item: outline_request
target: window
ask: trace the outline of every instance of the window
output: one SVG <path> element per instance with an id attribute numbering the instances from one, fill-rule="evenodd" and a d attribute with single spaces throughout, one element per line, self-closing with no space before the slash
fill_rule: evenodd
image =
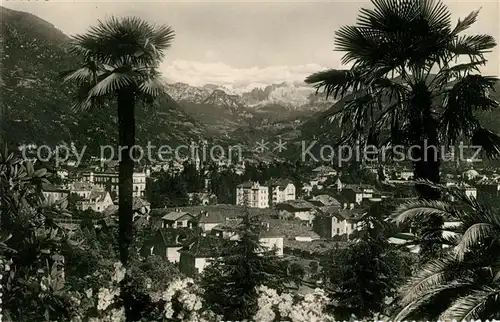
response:
<path id="1" fill-rule="evenodd" d="M 340 228 L 337 228 L 337 234 L 340 234 Z"/>
<path id="2" fill-rule="evenodd" d="M 177 227 L 183 227 L 183 221 L 177 221 L 176 223 Z"/>

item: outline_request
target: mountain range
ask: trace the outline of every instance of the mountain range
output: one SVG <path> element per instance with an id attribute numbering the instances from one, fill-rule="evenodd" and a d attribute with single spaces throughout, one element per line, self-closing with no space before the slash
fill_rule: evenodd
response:
<path id="1" fill-rule="evenodd" d="M 318 112 L 326 109 L 332 105 L 332 101 L 328 101 L 321 95 L 315 95 L 315 89 L 309 85 L 283 82 L 283 83 L 269 85 L 263 88 L 255 88 L 250 91 L 239 92 L 220 85 L 209 84 L 199 87 L 193 86 L 183 83 L 171 83 L 165 85 L 170 96 L 179 103 L 182 108 L 195 119 L 205 124 L 215 133 L 227 134 L 244 128 L 257 126 L 311 116 Z"/>

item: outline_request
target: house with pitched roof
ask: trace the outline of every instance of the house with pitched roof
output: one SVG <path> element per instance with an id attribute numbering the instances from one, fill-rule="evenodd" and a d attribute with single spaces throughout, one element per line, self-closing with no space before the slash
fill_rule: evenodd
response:
<path id="1" fill-rule="evenodd" d="M 316 206 L 322 207 L 324 206 L 328 206 L 341 208 L 341 203 L 335 197 L 325 194 L 321 194 L 323 195 L 317 195 L 312 198 L 309 202 Z"/>
<path id="2" fill-rule="evenodd" d="M 335 236 L 345 235 L 349 235 L 359 228 L 358 222 L 366 215 L 367 211 L 361 208 L 355 208 L 353 209 L 343 209 L 330 213 L 320 213 L 314 218 L 313 225 L 313 229 L 321 238 L 331 238 Z"/>
<path id="3" fill-rule="evenodd" d="M 276 229 L 278 227 L 271 227 L 269 222 L 264 222 L 262 228 L 260 232 L 260 238 L 259 238 L 261 246 L 262 246 L 269 250 L 276 249 L 276 256 L 283 256 L 284 240 L 285 236 Z M 239 237 L 237 232 L 241 224 L 242 218 L 238 221 L 234 220 L 214 227 L 211 234 L 224 239 L 233 240 L 237 240 Z"/>
<path id="4" fill-rule="evenodd" d="M 217 211 L 203 211 L 205 212 L 201 212 L 197 219 L 198 221 L 198 226 L 205 232 L 211 231 L 213 228 L 226 222 L 226 219 L 222 213 Z"/>
<path id="5" fill-rule="evenodd" d="M 194 238 L 194 234 L 199 233 L 189 230 L 157 229 L 154 234 L 145 240 L 140 252 L 143 257 L 147 257 L 151 255 L 155 255 L 168 258 L 166 259 L 173 263 L 178 263 L 180 260 L 181 253 L 179 252 L 185 244 Z"/>
<path id="6" fill-rule="evenodd" d="M 322 165 L 312 170 L 314 174 L 315 178 L 322 182 L 326 181 L 329 178 L 338 174 L 336 170 L 329 166 Z"/>
<path id="7" fill-rule="evenodd" d="M 133 206 L 134 218 L 137 216 L 144 216 L 148 221 L 149 219 L 149 215 L 151 208 L 151 206 L 149 202 L 141 198 L 134 197 L 133 200 Z M 104 214 L 108 216 L 113 216 L 118 214 L 119 207 L 118 204 L 118 200 L 115 200 L 113 204 L 108 207 L 104 210 Z"/>
<path id="8" fill-rule="evenodd" d="M 273 205 L 290 200 L 296 200 L 296 188 L 292 181 L 287 179 L 280 179 L 278 180 L 270 180 L 264 184 L 269 188 L 269 205 Z"/>
<path id="9" fill-rule="evenodd" d="M 275 206 L 279 213 L 280 218 L 297 218 L 301 221 L 307 224 L 311 224 L 314 217 L 315 209 L 314 205 L 307 201 L 303 200 L 290 200 L 281 203 Z"/>
<path id="10" fill-rule="evenodd" d="M 73 182 L 70 186 L 70 192 L 77 195 L 81 198 L 86 199 L 88 199 L 93 191 L 104 191 L 104 189 L 100 188 L 100 187 L 89 182 Z"/>
<path id="11" fill-rule="evenodd" d="M 197 226 L 197 220 L 195 216 L 188 212 L 182 211 L 180 209 L 176 209 L 173 211 L 169 211 L 165 209 L 154 209 L 151 211 L 151 215 L 158 216 L 159 214 L 161 215 L 162 225 L 163 228 L 193 228 Z"/>
<path id="12" fill-rule="evenodd" d="M 42 192 L 43 196 L 47 201 L 56 202 L 62 200 L 67 199 L 69 195 L 69 190 L 49 183 L 50 184 L 43 184 L 42 187 Z"/>
<path id="13" fill-rule="evenodd" d="M 105 191 L 97 191 L 93 190 L 87 199 L 78 201 L 76 204 L 77 209 L 83 211 L 90 209 L 96 212 L 104 212 L 109 206 L 113 205 L 113 201 L 111 197 L 109 192 Z"/>
<path id="14" fill-rule="evenodd" d="M 180 249 L 179 266 L 181 272 L 188 276 L 195 276 L 202 273 L 205 268 L 210 262 L 213 259 L 218 257 L 225 242 L 224 239 L 214 235 L 207 235 L 205 236 L 198 236 L 193 242 L 189 243 Z"/>

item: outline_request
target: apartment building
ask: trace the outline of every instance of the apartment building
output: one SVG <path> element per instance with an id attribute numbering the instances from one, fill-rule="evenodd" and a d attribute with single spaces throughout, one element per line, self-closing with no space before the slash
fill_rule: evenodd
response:
<path id="1" fill-rule="evenodd" d="M 265 185 L 269 188 L 270 192 L 270 204 L 275 205 L 287 201 L 296 199 L 296 188 L 294 184 L 289 180 L 271 180 L 273 181 L 268 181 Z"/>
<path id="2" fill-rule="evenodd" d="M 117 172 L 87 172 L 82 174 L 82 181 L 91 183 L 103 189 L 109 188 L 111 192 L 115 192 L 118 196 L 118 190 L 119 176 Z M 133 172 L 133 197 L 144 197 L 146 188 L 146 179 L 150 174 L 146 171 L 144 172 Z"/>
<path id="3" fill-rule="evenodd" d="M 266 185 L 261 185 L 257 182 L 247 182 L 237 186 L 236 191 L 236 205 L 244 206 L 245 205 L 252 208 L 269 208 L 269 189 Z"/>

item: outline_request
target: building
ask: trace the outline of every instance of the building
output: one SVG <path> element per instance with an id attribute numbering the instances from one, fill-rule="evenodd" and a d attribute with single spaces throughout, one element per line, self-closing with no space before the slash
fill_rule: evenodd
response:
<path id="1" fill-rule="evenodd" d="M 169 232 L 160 229 L 156 231 L 156 233 L 151 236 L 144 241 L 144 244 L 140 251 L 141 255 L 144 257 L 155 255 L 167 258 L 168 262 L 177 263 L 180 261 L 180 251 L 185 243 L 190 240 L 195 236 L 189 234 L 185 231 Z"/>
<path id="2" fill-rule="evenodd" d="M 462 182 L 458 184 L 454 183 L 447 184 L 447 186 L 454 186 L 463 191 L 467 197 L 477 199 L 477 189 L 474 187 L 466 183 Z M 450 199 L 452 199 L 449 201 L 454 201 L 453 199 L 455 198 L 451 197 Z"/>
<path id="3" fill-rule="evenodd" d="M 326 178 L 330 177 L 335 176 L 337 175 L 337 171 L 331 167 L 322 165 L 312 170 L 314 174 L 315 174 L 317 178 Z"/>
<path id="4" fill-rule="evenodd" d="M 162 228 L 193 228 L 197 226 L 197 220 L 195 216 L 188 212 L 182 211 L 180 209 L 176 209 L 173 211 L 169 211 L 165 209 L 154 209 L 150 212 L 152 216 L 156 216 L 164 214 L 161 218 L 162 222 Z M 168 212 L 165 214 L 163 213 Z"/>
<path id="5" fill-rule="evenodd" d="M 119 182 L 119 176 L 117 172 L 91 172 L 82 173 L 82 181 L 91 183 L 96 185 L 102 189 L 109 189 L 110 192 L 114 192 L 117 196 L 119 192 L 118 186 Z M 144 197 L 146 188 L 146 178 L 150 176 L 148 170 L 143 172 L 133 172 L 133 197 Z"/>
<path id="6" fill-rule="evenodd" d="M 198 225 L 202 230 L 203 232 L 207 232 L 212 230 L 213 228 L 226 222 L 226 219 L 220 212 L 206 211 L 201 213 L 200 214 L 198 218 Z"/>
<path id="7" fill-rule="evenodd" d="M 270 181 L 265 184 L 270 190 L 270 204 L 273 205 L 290 200 L 296 200 L 296 188 L 294 184 L 289 180 L 273 180 L 275 181 Z"/>
<path id="8" fill-rule="evenodd" d="M 409 180 L 413 179 L 414 174 L 413 171 L 409 170 L 402 170 L 402 171 L 398 173 L 398 179 L 405 180 Z"/>
<path id="9" fill-rule="evenodd" d="M 301 200 L 290 200 L 276 205 L 276 208 L 279 212 L 279 218 L 289 218 L 291 219 L 296 218 L 308 225 L 311 224 L 314 217 L 315 212 L 314 205 L 307 201 Z"/>
<path id="10" fill-rule="evenodd" d="M 188 193 L 189 203 L 195 205 L 203 205 L 216 204 L 217 202 L 217 198 L 214 194 L 207 192 L 191 192 L 193 193 Z"/>
<path id="11" fill-rule="evenodd" d="M 186 275 L 191 277 L 202 273 L 204 269 L 209 263 L 210 261 L 218 256 L 218 251 L 223 243 L 223 239 L 217 236 L 211 235 L 199 236 L 195 241 L 183 247 L 179 251 L 180 255 L 179 260 L 179 267 L 181 272 Z"/>
<path id="12" fill-rule="evenodd" d="M 276 231 L 276 229 L 271 228 L 269 222 L 263 223 L 263 228 L 260 233 L 260 239 L 259 237 L 260 244 L 268 250 L 275 250 L 277 256 L 283 256 L 284 240 L 284 235 Z M 238 221 L 228 222 L 214 227 L 211 234 L 224 239 L 237 240 L 239 237 L 237 233 L 237 229 L 241 223 L 241 219 Z"/>
<path id="13" fill-rule="evenodd" d="M 236 205 L 244 206 L 245 205 L 252 208 L 269 208 L 269 187 L 260 185 L 258 182 L 247 182 L 237 186 L 236 191 Z"/>
<path id="14" fill-rule="evenodd" d="M 43 184 L 42 188 L 42 192 L 43 196 L 47 201 L 52 202 L 57 202 L 61 200 L 67 199 L 69 195 L 69 190 L 61 187 L 55 186 L 51 184 Z"/>
<path id="15" fill-rule="evenodd" d="M 324 194 L 322 195 L 318 195 L 314 196 L 311 200 L 308 200 L 313 204 L 321 207 L 326 206 L 337 206 L 340 210 L 341 206 L 341 205 L 339 201 L 335 198 L 329 195 Z"/>
<path id="16" fill-rule="evenodd" d="M 267 228 L 267 230 L 262 231 L 260 237 L 260 244 L 264 247 L 269 250 L 275 250 L 277 256 L 283 256 L 284 242 L 284 235 L 281 234 L 275 231 L 270 229 L 268 223 Z"/>
<path id="17" fill-rule="evenodd" d="M 93 191 L 103 191 L 105 190 L 91 183 L 87 182 L 73 182 L 70 186 L 70 193 L 75 194 L 81 198 L 86 199 L 88 199 Z"/>
<path id="18" fill-rule="evenodd" d="M 134 217 L 137 216 L 142 216 L 147 215 L 150 213 L 151 207 L 150 203 L 147 201 L 143 199 L 139 198 L 133 198 L 133 207 Z M 115 200 L 113 204 L 107 207 L 104 212 L 105 215 L 110 216 L 117 215 L 119 209 L 117 200 Z"/>
<path id="19" fill-rule="evenodd" d="M 467 180 L 471 180 L 475 179 L 481 175 L 477 172 L 477 171 L 473 169 L 469 169 L 463 173 L 462 174 L 463 179 Z"/>
<path id="20" fill-rule="evenodd" d="M 321 238 L 332 238 L 336 236 L 351 235 L 354 231 L 359 230 L 358 222 L 362 219 L 367 212 L 362 209 L 342 209 L 332 213 L 321 213 L 316 216 L 313 223 L 313 229 Z"/>
<path id="21" fill-rule="evenodd" d="M 113 205 L 113 201 L 111 197 L 109 192 L 105 191 L 92 191 L 88 198 L 78 201 L 76 204 L 77 209 L 84 211 L 90 209 L 96 212 L 104 212 L 108 207 Z"/>
<path id="22" fill-rule="evenodd" d="M 321 237 L 316 232 L 312 231 L 310 231 L 300 234 L 297 236 L 295 238 L 296 241 L 306 242 L 310 242 L 321 239 Z"/>
<path id="23" fill-rule="evenodd" d="M 373 186 L 360 184 L 361 185 L 348 184 L 344 184 L 346 185 L 342 185 L 341 191 L 341 195 L 346 198 L 348 202 L 359 204 L 364 200 L 368 200 L 373 199 L 376 192 Z"/>

